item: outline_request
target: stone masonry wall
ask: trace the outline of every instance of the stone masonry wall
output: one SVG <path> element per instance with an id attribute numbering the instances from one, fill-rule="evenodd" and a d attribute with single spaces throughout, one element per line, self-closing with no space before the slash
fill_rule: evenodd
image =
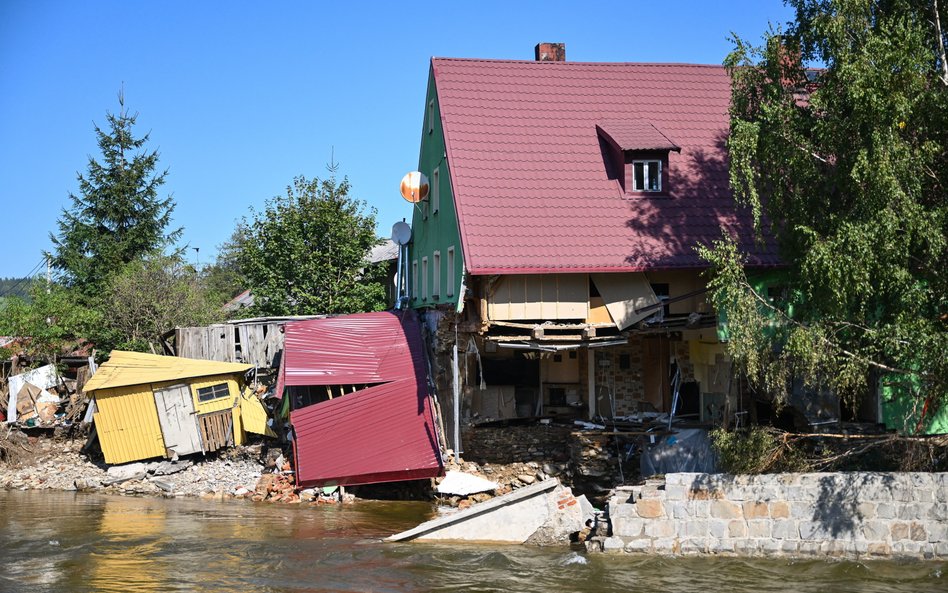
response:
<path id="1" fill-rule="evenodd" d="M 752 556 L 800 556 L 948 558 L 948 473 L 828 473 L 739 476 L 679 473 L 638 486 L 618 488 L 609 503 L 612 537 L 596 538 L 586 544 L 593 550 L 664 554 L 714 554 Z"/>
<path id="2" fill-rule="evenodd" d="M 482 463 L 511 463 L 535 461 L 540 462 L 552 461 L 563 462 L 569 460 L 570 452 L 568 442 L 572 428 L 550 425 L 486 427 L 470 427 L 462 428 L 462 457 L 466 460 Z"/>

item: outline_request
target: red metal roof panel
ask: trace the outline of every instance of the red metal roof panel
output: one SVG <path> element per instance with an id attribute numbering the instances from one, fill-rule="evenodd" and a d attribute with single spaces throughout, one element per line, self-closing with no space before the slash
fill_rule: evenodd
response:
<path id="1" fill-rule="evenodd" d="M 616 64 L 448 59 L 432 60 L 467 271 L 473 274 L 614 271 L 707 267 L 694 248 L 720 238 L 722 225 L 751 254 L 748 265 L 779 265 L 772 241 L 761 247 L 755 242 L 749 213 L 736 208 L 728 184 L 728 167 L 725 143 L 729 124 L 730 81 L 724 67 L 680 64 Z M 607 122 L 612 130 L 614 122 L 645 122 L 682 151 L 670 153 L 668 195 L 639 198 L 624 196 L 617 182 L 608 178 L 596 127 Z M 640 141 L 626 137 L 623 141 L 633 148 Z M 635 131 L 614 127 L 618 136 Z"/>
<path id="2" fill-rule="evenodd" d="M 288 323 L 281 372 L 286 385 L 344 385 L 374 383 L 372 387 L 289 412 L 293 428 L 298 487 L 332 484 L 348 485 L 424 478 L 440 475 L 443 471 L 433 411 L 427 388 L 426 363 L 419 322 L 414 312 L 410 311 L 359 314 Z"/>
<path id="3" fill-rule="evenodd" d="M 614 141 L 621 151 L 635 150 L 680 151 L 680 147 L 653 125 L 647 122 L 623 121 L 610 121 L 597 124 L 597 129 Z"/>

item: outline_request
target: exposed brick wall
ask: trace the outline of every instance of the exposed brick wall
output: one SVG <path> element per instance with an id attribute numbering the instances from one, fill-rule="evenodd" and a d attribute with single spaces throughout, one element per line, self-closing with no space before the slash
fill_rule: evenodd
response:
<path id="1" fill-rule="evenodd" d="M 644 389 L 642 347 L 642 337 L 632 334 L 627 345 L 612 347 L 596 351 L 595 377 L 598 394 L 603 397 L 598 402 L 600 414 L 608 417 L 612 416 L 607 395 L 609 388 L 613 388 L 615 393 L 616 415 L 622 416 L 637 412 L 639 408 L 639 402 L 644 401 Z M 622 369 L 623 357 L 628 357 L 628 368 Z M 601 365 L 604 360 L 608 361 L 608 366 Z"/>

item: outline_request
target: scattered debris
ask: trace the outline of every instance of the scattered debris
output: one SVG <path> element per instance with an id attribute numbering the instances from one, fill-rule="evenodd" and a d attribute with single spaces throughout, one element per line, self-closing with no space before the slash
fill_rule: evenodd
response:
<path id="1" fill-rule="evenodd" d="M 457 471 L 448 471 L 445 476 L 436 487 L 437 492 L 443 495 L 449 495 L 466 496 L 478 493 L 496 490 L 498 486 L 497 482 L 490 481 L 475 475 Z M 524 483 L 532 483 L 533 479 L 529 482 Z"/>

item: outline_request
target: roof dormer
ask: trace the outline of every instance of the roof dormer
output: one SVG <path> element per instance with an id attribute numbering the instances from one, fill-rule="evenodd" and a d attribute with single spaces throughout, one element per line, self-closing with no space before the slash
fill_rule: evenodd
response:
<path id="1" fill-rule="evenodd" d="M 610 179 L 617 180 L 623 192 L 628 195 L 650 196 L 655 195 L 668 195 L 669 189 L 668 161 L 669 153 L 673 151 L 680 153 L 681 148 L 665 134 L 651 123 L 640 121 L 606 121 L 596 125 L 607 173 Z"/>

